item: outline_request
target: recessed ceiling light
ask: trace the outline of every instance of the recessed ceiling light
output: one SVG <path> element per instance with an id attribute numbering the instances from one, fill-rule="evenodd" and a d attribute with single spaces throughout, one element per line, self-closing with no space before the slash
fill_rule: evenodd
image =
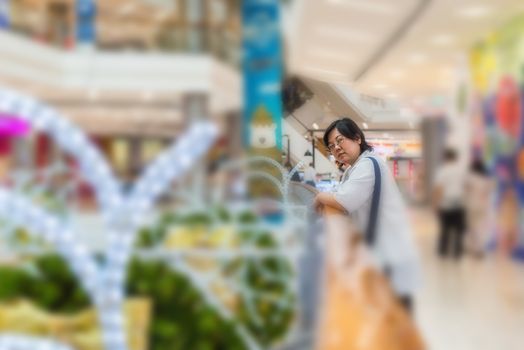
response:
<path id="1" fill-rule="evenodd" d="M 315 130 L 318 130 L 319 129 L 319 125 L 317 123 L 313 123 L 312 125 Z"/>
<path id="2" fill-rule="evenodd" d="M 473 19 L 485 17 L 492 13 L 493 9 L 492 8 L 485 5 L 472 5 L 470 6 L 459 8 L 456 12 L 457 15 L 464 18 Z"/>
<path id="3" fill-rule="evenodd" d="M 373 43 L 376 39 L 376 35 L 366 32 L 358 30 L 352 30 L 344 28 L 336 27 L 331 27 L 323 25 L 315 28 L 316 34 L 327 38 L 333 38 L 346 41 L 358 42 L 360 43 L 369 44 Z"/>
<path id="4" fill-rule="evenodd" d="M 388 86 L 387 85 L 382 83 L 378 83 L 373 86 L 374 89 L 380 90 L 384 90 L 388 88 Z"/>
<path id="5" fill-rule="evenodd" d="M 368 129 L 369 128 L 368 124 L 364 122 L 363 124 L 362 124 L 364 129 Z"/>
<path id="6" fill-rule="evenodd" d="M 433 45 L 440 46 L 446 46 L 451 44 L 456 41 L 456 37 L 454 35 L 448 34 L 440 34 L 433 36 L 430 40 L 430 41 Z"/>
<path id="7" fill-rule="evenodd" d="M 351 56 L 347 53 L 342 52 L 338 51 L 333 51 L 323 50 L 318 48 L 314 48 L 307 51 L 307 54 L 312 57 L 317 58 L 331 60 L 338 60 L 343 61 L 348 63 L 352 61 L 352 56 Z"/>
<path id="8" fill-rule="evenodd" d="M 389 5 L 385 3 L 375 3 L 367 1 L 353 0 L 329 0 L 330 3 L 343 6 L 350 7 L 354 9 L 363 11 L 368 12 L 384 14 L 392 14 L 398 11 L 394 6 Z"/>
<path id="9" fill-rule="evenodd" d="M 395 79 L 399 79 L 405 76 L 405 71 L 402 69 L 394 69 L 390 71 L 388 75 L 392 78 Z"/>
<path id="10" fill-rule="evenodd" d="M 419 64 L 424 62 L 427 60 L 427 56 L 425 54 L 421 53 L 410 53 L 407 58 L 407 62 L 413 64 Z"/>
<path id="11" fill-rule="evenodd" d="M 302 66 L 301 69 L 307 71 L 317 73 L 324 75 L 336 76 L 342 79 L 342 81 L 347 81 L 348 77 L 347 75 L 342 73 L 339 71 L 324 69 L 316 67 L 306 66 Z"/>

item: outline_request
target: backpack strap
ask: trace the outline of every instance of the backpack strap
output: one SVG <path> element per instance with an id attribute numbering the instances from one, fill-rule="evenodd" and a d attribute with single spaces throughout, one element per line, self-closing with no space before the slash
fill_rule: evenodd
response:
<path id="1" fill-rule="evenodd" d="M 378 162 L 375 158 L 371 157 L 366 157 L 372 161 L 374 169 L 374 176 L 375 178 L 372 196 L 372 199 L 368 224 L 365 237 L 365 240 L 368 246 L 371 247 L 375 244 L 377 238 L 376 235 L 376 230 L 377 226 L 379 205 L 381 193 L 381 185 L 382 185 L 380 168 Z"/>

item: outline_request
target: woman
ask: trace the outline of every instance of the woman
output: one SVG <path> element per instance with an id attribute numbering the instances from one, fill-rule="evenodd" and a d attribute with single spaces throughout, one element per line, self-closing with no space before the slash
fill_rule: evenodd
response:
<path id="1" fill-rule="evenodd" d="M 374 188 L 375 178 L 374 166 L 370 156 L 378 161 L 381 177 L 381 189 L 377 217 L 377 224 L 375 232 L 375 241 L 370 248 L 377 263 L 390 278 L 393 288 L 403 305 L 409 310 L 411 309 L 412 297 L 418 284 L 418 258 L 412 238 L 410 227 L 402 198 L 394 179 L 386 165 L 373 151 L 372 147 L 368 144 L 362 131 L 355 122 L 348 118 L 343 118 L 332 123 L 326 130 L 323 140 L 325 145 L 338 162 L 342 163 L 346 168 L 338 189 L 333 193 L 319 193 L 315 199 L 315 206 L 319 211 L 325 206 L 330 206 L 348 214 L 357 226 L 360 232 L 366 232 L 367 227 L 370 216 L 372 196 Z"/>

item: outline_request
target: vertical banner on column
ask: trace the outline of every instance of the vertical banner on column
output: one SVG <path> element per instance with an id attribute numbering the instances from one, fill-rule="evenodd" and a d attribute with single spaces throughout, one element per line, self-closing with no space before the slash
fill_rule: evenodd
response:
<path id="1" fill-rule="evenodd" d="M 96 5 L 95 0 L 76 0 L 76 41 L 78 45 L 94 45 L 96 38 L 95 20 L 96 18 Z"/>
<path id="2" fill-rule="evenodd" d="M 243 140 L 246 147 L 255 154 L 262 155 L 281 161 L 282 110 L 281 91 L 282 67 L 282 56 L 279 9 L 279 0 L 244 0 L 242 5 L 243 27 L 243 56 L 244 92 Z"/>
<path id="3" fill-rule="evenodd" d="M 0 29 L 8 28 L 10 24 L 10 0 L 0 0 Z"/>

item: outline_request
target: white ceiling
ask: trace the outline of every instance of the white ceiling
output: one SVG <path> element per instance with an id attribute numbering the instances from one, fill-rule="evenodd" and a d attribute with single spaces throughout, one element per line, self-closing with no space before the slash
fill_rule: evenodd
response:
<path id="1" fill-rule="evenodd" d="M 349 84 L 360 92 L 381 97 L 399 100 L 403 106 L 410 106 L 430 97 L 451 92 L 458 67 L 467 63 L 467 51 L 478 41 L 484 38 L 493 30 L 520 13 L 524 13 L 524 2 L 520 0 L 365 0 L 296 0 L 289 16 L 287 46 L 289 70 L 300 75 L 328 82 L 338 82 Z M 411 26 L 400 36 L 398 41 L 391 41 L 391 36 L 419 5 L 422 10 Z M 377 62 L 359 79 L 359 74 L 383 45 L 390 45 Z"/>

